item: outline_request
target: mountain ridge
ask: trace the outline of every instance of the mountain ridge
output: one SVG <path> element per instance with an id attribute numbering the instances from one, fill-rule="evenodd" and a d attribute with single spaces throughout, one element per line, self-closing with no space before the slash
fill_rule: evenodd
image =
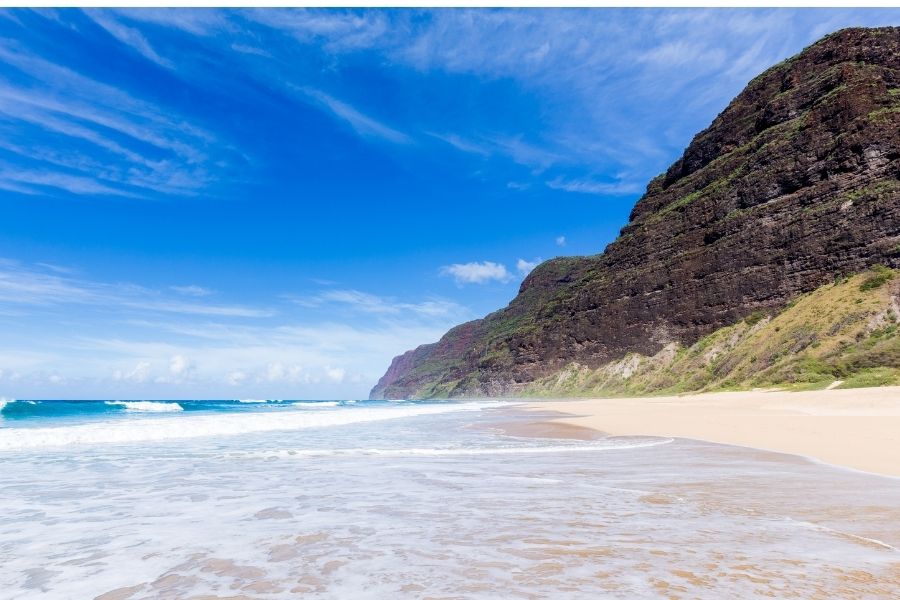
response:
<path id="1" fill-rule="evenodd" d="M 841 276 L 860 272 L 875 264 L 900 265 L 900 27 L 870 29 L 845 29 L 830 35 L 756 77 L 687 147 L 681 157 L 664 173 L 651 180 L 618 237 L 598 256 L 557 258 L 538 265 L 523 281 L 518 294 L 506 308 L 453 328 L 435 344 L 427 344 L 396 357 L 369 396 L 377 398 L 513 395 L 575 362 L 591 370 L 635 352 L 650 357 L 672 342 L 684 347 L 757 311 L 774 315 L 793 299 Z"/>

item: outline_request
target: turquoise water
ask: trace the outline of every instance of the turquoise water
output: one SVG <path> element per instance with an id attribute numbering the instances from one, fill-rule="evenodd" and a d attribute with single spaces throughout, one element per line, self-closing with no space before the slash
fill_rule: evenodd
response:
<path id="1" fill-rule="evenodd" d="M 323 408 L 337 406 L 352 406 L 358 401 L 262 400 L 229 400 L 189 400 L 185 401 L 161 400 L 144 401 L 92 400 L 0 400 L 0 415 L 4 420 L 4 426 L 28 426 L 51 422 L 47 419 L 59 422 L 63 419 L 70 423 L 89 422 L 93 419 L 134 418 L 144 415 L 174 412 L 257 412 L 304 407 Z M 378 401 L 364 401 L 364 405 L 373 406 L 386 404 Z"/>
<path id="2" fill-rule="evenodd" d="M 637 437 L 582 440 L 514 437 L 515 424 L 541 418 L 518 411 L 512 402 L 350 402 L 67 402 L 7 403 L 0 415 L 0 597 L 4 600 L 247 598 L 255 599 L 314 598 L 639 598 L 684 597 L 707 599 L 769 597 L 891 598 L 900 572 L 900 482 L 839 470 L 795 457 L 668 438 Z"/>

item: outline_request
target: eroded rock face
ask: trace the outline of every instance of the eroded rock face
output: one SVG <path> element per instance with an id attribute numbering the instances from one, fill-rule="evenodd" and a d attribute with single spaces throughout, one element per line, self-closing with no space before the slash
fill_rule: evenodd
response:
<path id="1" fill-rule="evenodd" d="M 508 395 L 572 362 L 594 368 L 633 352 L 651 356 L 673 341 L 687 345 L 715 329 L 735 322 L 755 310 L 776 311 L 798 294 L 815 289 L 839 275 L 857 272 L 877 263 L 900 267 L 900 28 L 842 29 L 757 77 L 690 145 L 668 171 L 651 181 L 617 240 L 598 256 L 554 259 L 539 266 L 523 281 L 519 294 L 507 308 L 449 331 L 441 340 L 398 356 L 370 395 L 375 398 Z"/>

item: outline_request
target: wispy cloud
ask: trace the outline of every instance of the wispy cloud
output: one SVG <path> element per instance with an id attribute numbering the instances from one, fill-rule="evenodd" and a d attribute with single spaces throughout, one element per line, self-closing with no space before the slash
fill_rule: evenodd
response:
<path id="1" fill-rule="evenodd" d="M 222 172 L 222 156 L 212 157 L 205 151 L 217 143 L 215 136 L 169 110 L 136 98 L 112 85 L 98 81 L 32 54 L 10 42 L 0 43 L 0 60 L 20 74 L 16 76 L 10 71 L 0 77 L 0 113 L 6 116 L 8 132 L 1 147 L 23 159 L 15 167 L 2 170 L 0 181 L 36 193 L 42 193 L 48 187 L 80 195 L 114 195 L 137 198 L 149 194 L 192 195 L 209 183 L 213 172 Z M 116 21 L 98 15 L 104 24 L 123 36 L 129 35 L 130 28 L 116 29 Z M 141 45 L 135 31 L 130 42 Z"/>
<path id="2" fill-rule="evenodd" d="M 472 140 L 468 140 L 457 134 L 452 133 L 440 134 L 441 133 L 428 132 L 429 135 L 446 143 L 458 150 L 465 153 L 474 154 L 486 157 L 492 155 L 492 150 L 487 144 L 478 142 Z"/>
<path id="3" fill-rule="evenodd" d="M 214 293 L 211 289 L 195 285 L 187 285 L 183 286 L 170 286 L 170 289 L 180 294 L 195 297 L 203 297 L 208 296 Z"/>
<path id="4" fill-rule="evenodd" d="M 109 12 L 101 10 L 90 10 L 85 12 L 101 27 L 119 41 L 151 61 L 163 67 L 171 69 L 173 65 L 170 61 L 161 57 L 154 49 L 145 37 L 135 28 L 122 24 Z"/>
<path id="5" fill-rule="evenodd" d="M 112 187 L 94 178 L 44 170 L 4 167 L 0 162 L 0 180 L 13 185 L 13 191 L 18 187 L 29 190 L 34 193 L 43 188 L 54 188 L 74 194 L 107 195 L 137 198 L 141 196 L 133 192 Z"/>
<path id="6" fill-rule="evenodd" d="M 269 317 L 275 314 L 273 310 L 237 305 L 225 305 L 183 301 L 167 297 L 161 292 L 133 284 L 95 282 L 65 275 L 57 269 L 44 272 L 15 261 L 1 260 L 0 265 L 0 304 L 38 306 L 75 304 L 92 305 L 107 309 L 132 310 L 202 316 L 251 318 Z"/>
<path id="7" fill-rule="evenodd" d="M 257 9 L 242 11 L 241 15 L 248 20 L 270 27 L 293 37 L 300 42 L 305 44 L 320 43 L 330 52 L 345 52 L 371 48 L 383 43 L 388 43 L 397 36 L 396 23 L 390 23 L 391 17 L 384 11 L 360 11 L 325 9 L 306 9 L 284 10 Z"/>
<path id="8" fill-rule="evenodd" d="M 595 194 L 628 193 L 665 167 L 672 157 L 752 76 L 831 29 L 850 23 L 878 21 L 890 13 L 841 11 L 707 10 L 466 10 L 420 11 L 301 9 L 197 10 L 193 9 L 87 10 L 87 16 L 130 50 L 186 81 L 241 94 L 246 83 L 317 106 L 362 137 L 408 147 L 429 135 L 472 157 L 504 160 L 532 171 L 515 181 L 524 185 L 550 179 L 556 189 Z M 173 195 L 194 195 L 229 173 L 226 145 L 168 108 L 134 98 L 106 84 L 83 77 L 8 44 L 0 47 L 0 59 L 27 74 L 43 74 L 25 87 L 20 80 L 3 82 L 7 115 L 21 123 L 21 136 L 33 140 L 32 130 L 39 127 L 62 138 L 19 145 L 42 166 L 28 167 L 36 177 L 52 165 L 68 176 L 95 177 L 103 187 L 144 196 L 138 189 Z M 476 99 L 480 118 L 442 112 L 440 120 L 422 118 L 428 111 L 417 94 L 403 94 L 388 108 L 368 98 L 345 97 L 351 71 L 364 64 L 401 88 L 419 79 L 450 74 L 465 88 L 475 80 L 481 89 L 498 82 L 514 86 L 521 102 L 500 102 L 501 112 Z M 88 157 L 81 150 L 52 154 L 65 138 L 90 143 L 127 162 L 102 169 L 75 161 Z M 19 181 L 5 180 L 2 189 L 34 194 L 44 191 Z M 588 180 L 588 173 L 620 173 L 622 184 Z M 169 56 L 178 41 L 189 45 L 191 53 Z M 162 158 L 135 142 L 147 143 L 166 154 Z M 48 16 L 66 25 L 66 14 L 47 12 Z M 222 69 L 205 68 L 211 59 L 223 65 Z"/>
<path id="9" fill-rule="evenodd" d="M 386 321 L 369 327 L 326 322 L 304 325 L 263 326 L 250 324 L 228 325 L 213 323 L 148 323 L 143 333 L 128 338 L 98 335 L 68 335 L 62 330 L 53 331 L 44 341 L 45 350 L 9 356 L 0 351 L 0 361 L 6 368 L 3 384 L 21 396 L 52 388 L 56 394 L 66 396 L 66 389 L 90 390 L 97 397 L 175 397 L 217 395 L 227 397 L 236 390 L 252 397 L 285 397 L 285 390 L 292 390 L 289 397 L 343 398 L 363 396 L 381 373 L 389 357 L 422 342 L 437 340 L 450 324 L 446 320 L 428 324 L 406 321 Z M 67 388 L 58 388 L 61 381 L 67 381 Z M 140 339 L 155 336 L 159 341 Z M 165 330 L 179 333 L 176 338 Z"/>
<path id="10" fill-rule="evenodd" d="M 578 193 L 615 196 L 620 195 L 633 194 L 641 191 L 642 185 L 636 182 L 625 182 L 621 181 L 613 182 L 605 182 L 589 180 L 568 180 L 561 177 L 545 182 L 548 188 Z"/>
<path id="11" fill-rule="evenodd" d="M 457 319 L 461 319 L 469 316 L 467 309 L 455 302 L 444 299 L 433 299 L 415 303 L 398 301 L 397 299 L 384 297 L 362 291 L 349 289 L 336 289 L 305 297 L 288 296 L 289 300 L 298 305 L 309 308 L 326 308 L 343 307 L 366 314 L 399 316 L 400 315 L 434 318 L 439 317 L 451 317 Z"/>
<path id="12" fill-rule="evenodd" d="M 468 138 L 452 133 L 441 134 L 430 132 L 429 135 L 442 141 L 462 152 L 483 157 L 498 156 L 503 157 L 515 163 L 534 169 L 539 172 L 544 170 L 563 160 L 559 154 L 543 147 L 538 144 L 525 141 L 521 135 L 488 135 L 478 138 Z"/>
<path id="13" fill-rule="evenodd" d="M 109 397 L 228 396 L 230 389 L 258 397 L 282 397 L 288 388 L 295 397 L 349 397 L 365 394 L 392 356 L 425 341 L 436 341 L 446 329 L 472 316 L 465 307 L 440 297 L 412 303 L 352 289 L 327 289 L 307 297 L 295 297 L 295 304 L 314 311 L 293 310 L 282 302 L 277 312 L 262 302 L 250 304 L 208 302 L 208 290 L 194 284 L 156 289 L 132 283 L 90 280 L 78 270 L 55 264 L 31 264 L 0 258 L 0 365 L 4 365 L 0 387 L 18 396 L 49 394 L 64 398 L 70 389 L 77 396 Z M 9 306 L 14 314 L 2 312 Z"/>
<path id="14" fill-rule="evenodd" d="M 407 135 L 375 119 L 364 114 L 352 106 L 329 95 L 319 90 L 308 88 L 297 88 L 304 94 L 345 122 L 357 133 L 364 137 L 374 136 L 398 144 L 407 144 L 412 143 L 412 139 Z"/>
<path id="15" fill-rule="evenodd" d="M 207 9 L 138 8 L 134 9 L 114 9 L 117 15 L 135 22 L 140 22 L 162 27 L 176 29 L 194 35 L 203 37 L 225 32 L 234 32 L 237 28 L 229 18 L 228 11 L 223 11 Z"/>

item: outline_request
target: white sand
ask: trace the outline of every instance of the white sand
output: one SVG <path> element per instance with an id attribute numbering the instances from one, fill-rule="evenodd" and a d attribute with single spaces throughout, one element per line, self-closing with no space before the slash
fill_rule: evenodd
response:
<path id="1" fill-rule="evenodd" d="M 559 422 L 588 427 L 613 435 L 652 435 L 689 438 L 807 456 L 827 463 L 885 475 L 900 476 L 900 386 L 889 387 L 801 392 L 760 391 L 719 393 L 662 397 L 536 401 L 529 402 L 529 409 L 560 411 L 574 416 L 559 418 Z"/>

